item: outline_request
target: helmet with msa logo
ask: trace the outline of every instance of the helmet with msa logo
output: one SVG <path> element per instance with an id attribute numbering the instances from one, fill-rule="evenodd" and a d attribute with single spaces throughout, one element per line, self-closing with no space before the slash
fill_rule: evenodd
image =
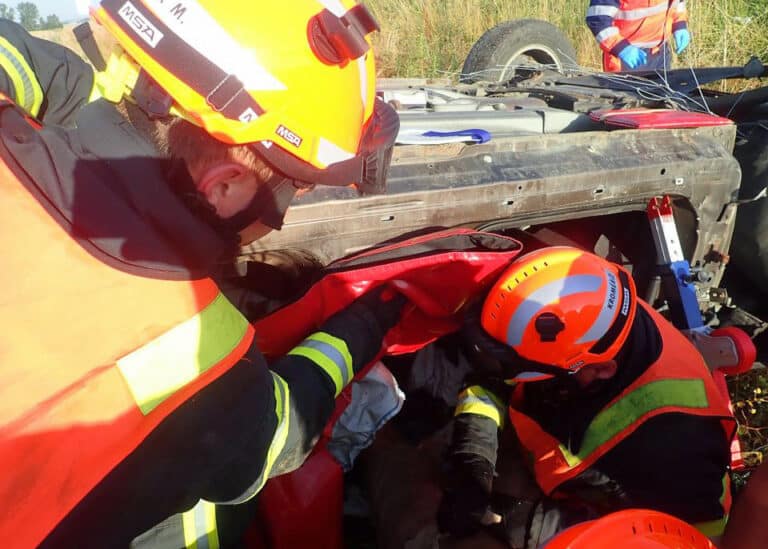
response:
<path id="1" fill-rule="evenodd" d="M 392 145 L 400 122 L 393 110 L 375 97 L 375 65 L 369 35 L 380 27 L 365 7 L 353 0 L 295 0 L 289 2 L 238 0 L 103 0 L 95 13 L 96 19 L 114 36 L 137 68 L 138 79 L 131 86 L 133 99 L 152 116 L 180 115 L 221 141 L 232 144 L 250 144 L 271 166 L 291 179 L 312 184 L 355 185 L 364 192 L 383 192 Z"/>
<path id="2" fill-rule="evenodd" d="M 526 369 L 543 373 L 575 372 L 585 365 L 608 361 L 614 358 L 626 340 L 631 328 L 636 310 L 636 291 L 633 279 L 626 270 L 591 253 L 568 247 L 549 247 L 532 252 L 514 261 L 496 282 L 485 299 L 480 319 L 483 329 L 495 339 L 510 346 L 520 358 L 527 362 Z"/>

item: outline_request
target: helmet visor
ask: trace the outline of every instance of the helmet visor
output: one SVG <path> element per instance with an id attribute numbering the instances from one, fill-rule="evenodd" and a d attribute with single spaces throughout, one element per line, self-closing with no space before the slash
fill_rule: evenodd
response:
<path id="1" fill-rule="evenodd" d="M 310 165 L 270 142 L 261 141 L 250 146 L 275 169 L 287 177 L 309 185 L 318 184 L 334 186 L 355 186 L 361 194 L 383 194 L 386 189 L 386 182 L 394 144 L 399 128 L 400 122 L 396 111 L 389 105 L 377 98 L 372 115 L 365 129 L 357 155 L 351 159 L 336 163 L 322 169 Z"/>

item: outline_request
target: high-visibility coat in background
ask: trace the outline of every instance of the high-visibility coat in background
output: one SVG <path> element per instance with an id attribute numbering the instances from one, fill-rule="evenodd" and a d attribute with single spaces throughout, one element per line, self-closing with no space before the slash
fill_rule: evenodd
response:
<path id="1" fill-rule="evenodd" d="M 604 53 L 603 60 L 603 69 L 610 72 L 623 70 L 618 54 L 629 44 L 656 53 L 672 36 L 675 31 L 687 28 L 687 13 L 685 0 L 590 0 L 586 18 L 586 22 Z"/>
<path id="2" fill-rule="evenodd" d="M 6 546 L 35 547 L 72 508 L 184 401 L 232 367 L 247 350 L 253 337 L 253 329 L 210 279 L 183 281 L 161 280 L 132 275 L 107 264 L 76 242 L 57 220 L 57 212 L 46 199 L 19 179 L 4 160 L 0 160 L 0 255 L 2 259 L 0 309 L 0 449 L 0 538 Z"/>
<path id="3" fill-rule="evenodd" d="M 573 453 L 531 418 L 521 412 L 519 404 L 523 396 L 524 384 L 520 384 L 514 391 L 509 409 L 509 417 L 522 446 L 530 453 L 537 482 L 546 494 L 556 493 L 559 486 L 587 470 L 647 421 L 661 414 L 675 413 L 720 418 L 724 439 L 731 440 L 735 432 L 735 420 L 701 356 L 688 339 L 644 302 L 638 303 L 653 318 L 662 338 L 662 353 L 647 370 L 602 409 L 589 424 L 579 450 Z M 724 528 L 731 502 L 729 478 L 726 472 L 723 481 L 723 492 L 720 502 L 723 509 L 723 518 L 697 527 L 709 535 L 721 535 Z M 665 452 L 661 446 L 658 452 Z"/>

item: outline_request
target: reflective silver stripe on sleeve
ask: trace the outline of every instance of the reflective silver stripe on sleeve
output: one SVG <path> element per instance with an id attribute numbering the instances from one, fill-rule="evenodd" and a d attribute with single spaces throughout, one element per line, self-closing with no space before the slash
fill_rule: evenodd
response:
<path id="1" fill-rule="evenodd" d="M 611 26 L 599 32 L 596 36 L 597 41 L 602 43 L 609 38 L 619 34 L 619 30 L 616 26 Z"/>
<path id="2" fill-rule="evenodd" d="M 35 83 L 31 81 L 26 69 L 19 61 L 14 53 L 8 49 L 0 42 L 0 53 L 12 66 L 22 84 L 23 90 L 15 90 L 15 100 L 17 104 L 26 110 L 31 111 L 35 102 Z M 13 81 L 12 75 L 9 75 Z"/>
<path id="3" fill-rule="evenodd" d="M 607 16 L 612 17 L 619 11 L 617 7 L 613 6 L 590 6 L 587 11 L 587 17 Z"/>
<path id="4" fill-rule="evenodd" d="M 351 380 L 351 375 L 352 373 L 348 367 L 345 359 L 337 349 L 331 345 L 325 342 L 312 339 L 305 339 L 301 344 L 301 346 L 313 349 L 321 353 L 333 361 L 338 368 L 343 380 L 343 386 L 346 386 Z"/>

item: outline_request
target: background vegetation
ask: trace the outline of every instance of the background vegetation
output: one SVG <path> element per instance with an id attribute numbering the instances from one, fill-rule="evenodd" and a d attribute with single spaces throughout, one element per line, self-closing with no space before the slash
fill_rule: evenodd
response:
<path id="1" fill-rule="evenodd" d="M 61 28 L 62 23 L 57 15 L 48 15 L 44 17 L 40 14 L 39 9 L 34 2 L 19 2 L 16 8 L 10 7 L 4 3 L 0 3 L 0 18 L 10 19 L 19 23 L 26 29 L 30 31 L 45 30 Z"/>
<path id="2" fill-rule="evenodd" d="M 458 73 L 471 46 L 486 30 L 505 20 L 521 18 L 539 18 L 553 23 L 567 34 L 576 48 L 580 65 L 597 69 L 601 66 L 601 53 L 584 20 L 589 0 L 366 0 L 367 4 L 381 23 L 382 31 L 376 38 L 381 76 L 426 77 L 443 77 Z M 753 54 L 768 61 L 768 0 L 686 0 L 693 38 L 691 46 L 676 63 L 681 66 L 741 65 Z"/>

